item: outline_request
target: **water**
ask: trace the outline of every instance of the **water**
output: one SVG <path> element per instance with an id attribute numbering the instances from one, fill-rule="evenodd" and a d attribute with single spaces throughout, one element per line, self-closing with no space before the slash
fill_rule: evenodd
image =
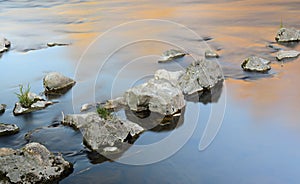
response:
<path id="1" fill-rule="evenodd" d="M 255 0 L 225 1 L 173 1 L 169 3 L 161 1 L 83 1 L 67 0 L 58 2 L 48 1 L 39 2 L 26 0 L 22 1 L 0 1 L 1 34 L 12 41 L 11 51 L 3 54 L 0 60 L 0 102 L 9 105 L 6 113 L 0 116 L 0 122 L 16 123 L 21 129 L 19 134 L 0 138 L 0 146 L 18 148 L 27 143 L 25 136 L 28 132 L 40 128 L 31 139 L 44 144 L 53 152 L 62 152 L 65 159 L 74 163 L 75 171 L 60 183 L 230 183 L 300 183 L 298 172 L 300 163 L 299 89 L 298 85 L 300 62 L 299 58 L 282 64 L 274 59 L 275 54 L 273 49 L 266 46 L 270 44 L 287 49 L 287 47 L 274 43 L 274 37 L 282 19 L 284 26 L 299 28 L 300 4 L 297 0 L 280 1 L 276 0 L 259 1 Z M 191 136 L 182 148 L 166 159 L 149 165 L 135 166 L 108 161 L 104 158 L 88 152 L 81 143 L 80 133 L 59 125 L 62 110 L 65 114 L 77 112 L 83 102 L 104 101 L 112 96 L 120 96 L 124 90 L 149 78 L 157 68 L 165 68 L 173 70 L 186 66 L 192 61 L 192 57 L 186 57 L 171 64 L 160 65 L 155 62 L 159 54 L 171 46 L 166 41 L 174 42 L 193 53 L 198 53 L 207 47 L 218 50 L 221 56 L 218 60 L 222 66 L 226 80 L 224 88 L 218 103 L 208 104 L 188 102 L 183 121 L 175 130 L 146 132 L 140 136 L 134 145 L 146 145 L 160 141 L 175 132 L 179 133 L 194 127 L 193 119 L 198 118 Z M 14 93 L 18 91 L 18 85 L 30 83 L 33 92 L 39 93 L 43 92 L 42 79 L 48 71 L 58 71 L 75 78 L 78 82 L 73 90 L 55 100 L 60 102 L 41 111 L 26 115 L 14 117 L 11 112 L 17 99 Z M 221 129 L 210 146 L 203 151 L 199 151 L 198 146 L 211 112 L 212 105 L 219 105 L 226 98 L 225 114 Z M 272 60 L 272 70 L 267 74 L 256 74 L 243 72 L 240 67 L 242 60 L 253 54 Z M 160 19 L 172 21 L 185 26 L 204 38 L 211 38 L 204 42 L 186 30 L 171 23 L 152 21 L 148 24 L 141 22 L 130 23 L 117 29 L 110 29 L 123 23 L 141 19 Z M 46 48 L 46 42 L 72 43 L 67 47 Z M 176 145 L 185 134 L 176 135 L 171 145 Z M 119 44 L 138 38 L 143 40 L 123 46 Z M 86 48 L 101 34 L 92 47 L 83 55 Z M 159 156 L 160 150 L 153 150 L 150 154 Z M 300 45 L 289 47 L 299 51 Z M 148 38 L 156 38 L 156 40 L 144 40 Z M 106 57 L 118 48 L 110 57 Z"/>

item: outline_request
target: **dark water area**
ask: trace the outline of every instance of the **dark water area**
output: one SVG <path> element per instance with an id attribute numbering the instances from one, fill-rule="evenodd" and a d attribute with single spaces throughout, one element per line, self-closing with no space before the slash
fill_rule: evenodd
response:
<path id="1" fill-rule="evenodd" d="M 18 1 L 0 0 L 0 14 L 1 24 L 0 33 L 12 42 L 11 50 L 0 57 L 0 102 L 8 105 L 6 112 L 0 116 L 0 122 L 16 124 L 20 127 L 20 133 L 10 136 L 0 137 L 0 147 L 20 148 L 30 140 L 42 143 L 51 151 L 62 154 L 64 158 L 74 164 L 74 172 L 59 183 L 75 183 L 299 183 L 300 157 L 300 94 L 298 85 L 300 77 L 300 58 L 282 62 L 276 61 L 276 47 L 287 50 L 291 49 L 300 51 L 300 44 L 282 45 L 276 43 L 274 37 L 282 22 L 284 26 L 300 29 L 300 2 L 296 0 L 281 1 L 277 0 L 223 0 L 209 1 L 205 0 L 193 1 L 189 0 L 168 2 L 160 1 L 90 1 L 86 0 L 40 1 L 24 0 Z M 213 103 L 188 101 L 181 121 L 177 126 L 163 129 L 153 129 L 145 132 L 135 141 L 134 145 L 152 145 L 173 136 L 166 147 L 158 146 L 144 153 L 144 157 L 130 157 L 133 163 L 155 156 L 160 157 L 161 152 L 166 152 L 171 149 L 175 150 L 173 154 L 154 163 L 137 165 L 108 160 L 104 157 L 90 152 L 83 144 L 80 132 L 61 125 L 62 113 L 78 113 L 82 104 L 97 101 L 103 102 L 108 99 L 120 96 L 125 90 L 150 78 L 157 69 L 163 68 L 174 71 L 187 67 L 195 58 L 202 57 L 206 48 L 217 50 L 221 57 L 216 60 L 221 66 L 226 80 L 218 98 Z M 12 112 L 17 98 L 14 93 L 18 92 L 19 84 L 30 84 L 32 93 L 43 93 L 42 78 L 49 71 L 57 71 L 75 79 L 77 83 L 71 91 L 52 100 L 60 102 L 43 110 L 20 116 L 14 116 Z M 241 62 L 250 55 L 255 55 L 271 60 L 272 69 L 268 73 L 260 74 L 241 71 Z M 162 52 L 170 48 L 181 48 L 193 54 L 166 64 L 158 64 L 157 59 Z M 206 149 L 200 151 L 199 146 L 202 137 L 210 120 L 220 121 L 221 126 L 216 136 Z M 69 43 L 68 47 L 47 47 L 47 42 Z M 126 152 L 134 154 L 136 150 L 132 146 Z M 173 146 L 181 144 L 180 149 L 176 150 Z M 125 112 L 120 112 L 120 116 L 126 117 Z M 30 137 L 28 132 L 34 132 Z"/>

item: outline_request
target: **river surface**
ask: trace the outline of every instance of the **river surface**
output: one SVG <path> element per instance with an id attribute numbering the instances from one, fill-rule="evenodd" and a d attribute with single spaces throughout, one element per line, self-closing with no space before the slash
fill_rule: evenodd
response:
<path id="1" fill-rule="evenodd" d="M 13 43 L 9 52 L 4 53 L 0 59 L 0 102 L 8 105 L 6 112 L 0 116 L 0 122 L 17 124 L 20 128 L 20 133 L 0 138 L 0 147 L 20 148 L 29 141 L 24 138 L 28 132 L 36 130 L 30 140 L 45 144 L 50 151 L 62 153 L 65 159 L 75 164 L 73 173 L 61 181 L 62 184 L 75 183 L 271 183 L 300 183 L 300 90 L 298 86 L 300 78 L 300 58 L 279 63 L 275 58 L 276 51 L 267 45 L 272 45 L 286 50 L 291 49 L 300 51 L 300 43 L 286 46 L 275 43 L 274 37 L 282 22 L 283 26 L 300 28 L 300 0 L 220 0 L 210 1 L 206 0 L 144 1 L 104 1 L 64 0 L 57 2 L 47 0 L 38 2 L 30 0 L 0 0 L 0 14 L 1 24 L 0 33 Z M 223 69 L 225 81 L 219 97 L 213 103 L 187 102 L 183 121 L 175 128 L 145 131 L 133 145 L 152 145 L 173 135 L 174 139 L 169 141 L 169 147 L 155 147 L 146 154 L 142 160 L 157 156 L 157 162 L 138 165 L 108 160 L 92 153 L 83 146 L 81 133 L 60 125 L 62 114 L 79 113 L 80 105 L 95 101 L 102 102 L 113 97 L 121 96 L 125 90 L 148 79 L 159 68 L 177 70 L 190 64 L 194 58 L 188 56 L 169 64 L 158 64 L 157 59 L 162 52 L 170 48 L 182 48 L 197 57 L 203 56 L 203 50 L 210 48 L 217 50 L 221 57 L 217 60 Z M 62 96 L 52 99 L 58 103 L 44 110 L 25 115 L 15 117 L 12 113 L 17 98 L 18 86 L 30 83 L 32 92 L 43 93 L 42 78 L 49 71 L 57 71 L 76 79 L 77 83 L 72 90 Z M 265 74 L 259 74 L 243 72 L 240 66 L 241 62 L 250 55 L 256 55 L 271 60 L 272 70 Z M 210 119 L 215 117 L 222 126 L 211 144 L 203 150 L 199 149 L 200 140 Z M 184 139 L 188 140 L 169 156 L 160 160 L 161 153 L 166 152 Z M 63 47 L 46 47 L 47 42 L 71 43 L 71 45 Z M 132 156 L 132 163 L 138 163 L 137 157 Z"/>

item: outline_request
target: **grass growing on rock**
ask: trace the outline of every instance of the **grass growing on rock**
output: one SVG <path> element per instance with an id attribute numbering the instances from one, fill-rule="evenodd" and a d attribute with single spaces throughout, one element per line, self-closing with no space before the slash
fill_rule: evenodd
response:
<path id="1" fill-rule="evenodd" d="M 99 106 L 97 109 L 97 113 L 98 113 L 100 117 L 106 120 L 108 119 L 112 119 L 113 116 L 112 116 L 111 112 L 107 109 L 103 107 Z"/>
<path id="2" fill-rule="evenodd" d="M 22 85 L 19 86 L 19 89 L 20 93 L 15 93 L 17 96 L 21 105 L 26 108 L 30 107 L 34 102 L 34 100 L 33 100 L 29 97 L 29 93 L 31 88 L 29 84 L 28 83 L 27 88 L 23 88 L 25 87 Z"/>

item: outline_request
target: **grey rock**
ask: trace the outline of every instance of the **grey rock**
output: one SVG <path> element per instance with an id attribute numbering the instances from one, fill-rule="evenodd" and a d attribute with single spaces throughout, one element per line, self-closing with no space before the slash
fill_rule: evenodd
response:
<path id="1" fill-rule="evenodd" d="M 65 76 L 60 73 L 56 72 L 51 72 L 46 75 L 43 80 L 43 83 L 45 90 L 46 93 L 64 93 L 74 86 L 76 82 L 72 79 Z"/>
<path id="2" fill-rule="evenodd" d="M 34 103 L 29 107 L 24 107 L 18 102 L 16 103 L 13 111 L 14 115 L 19 115 L 28 113 L 44 109 L 48 106 L 54 104 L 52 101 L 47 101 L 42 98 L 42 97 L 30 92 L 28 95 L 30 96 L 28 97 L 34 101 Z"/>
<path id="3" fill-rule="evenodd" d="M 9 135 L 15 134 L 19 132 L 19 127 L 17 125 L 13 124 L 8 124 L 0 123 L 0 136 Z"/>
<path id="4" fill-rule="evenodd" d="M 216 62 L 207 60 L 198 60 L 190 65 L 186 70 L 184 74 L 178 79 L 178 83 L 180 87 L 185 95 L 190 95 L 194 93 L 199 92 L 205 89 L 209 89 L 216 85 L 218 82 L 223 81 L 223 77 L 221 68 L 220 67 Z"/>
<path id="5" fill-rule="evenodd" d="M 206 50 L 205 53 L 205 57 L 208 58 L 218 58 L 219 56 L 217 52 L 212 50 Z"/>
<path id="6" fill-rule="evenodd" d="M 126 106 L 126 104 L 123 97 L 119 97 L 115 99 L 108 100 L 103 106 L 105 109 L 118 111 L 119 110 L 125 106 Z"/>
<path id="7" fill-rule="evenodd" d="M 3 114 L 5 111 L 7 106 L 4 104 L 0 104 L 0 114 Z"/>
<path id="8" fill-rule="evenodd" d="M 5 38 L 0 36 L 0 53 L 2 53 L 8 50 L 11 44 L 10 41 L 9 41 Z"/>
<path id="9" fill-rule="evenodd" d="M 126 91 L 123 97 L 125 102 L 131 110 L 136 111 L 140 111 L 149 110 L 152 112 L 157 112 L 164 115 L 170 115 L 174 114 L 184 107 L 185 105 L 184 97 L 181 90 L 177 87 L 173 85 L 169 82 L 165 80 L 150 79 L 149 81 L 143 84 L 134 87 Z"/>
<path id="10" fill-rule="evenodd" d="M 155 72 L 154 77 L 157 80 L 165 80 L 169 82 L 174 86 L 177 86 L 178 85 L 178 81 L 180 77 L 184 74 L 184 71 L 176 71 L 174 72 L 168 71 L 164 69 L 160 69 Z"/>
<path id="11" fill-rule="evenodd" d="M 83 136 L 83 140 L 84 144 L 92 150 L 97 152 L 103 155 L 108 155 L 112 152 L 117 153 L 121 152 L 128 148 L 129 145 L 126 143 L 127 139 L 131 139 L 136 137 L 144 131 L 144 129 L 138 125 L 127 120 L 122 120 L 116 117 L 110 118 L 106 120 L 100 117 L 96 112 L 90 112 L 85 114 L 76 114 L 66 115 L 62 123 L 63 124 L 80 130 Z"/>
<path id="12" fill-rule="evenodd" d="M 165 51 L 161 57 L 158 61 L 159 63 L 163 63 L 171 61 L 174 59 L 183 57 L 187 54 L 184 52 L 179 50 L 171 49 L 166 51 Z"/>
<path id="13" fill-rule="evenodd" d="M 289 50 L 291 51 L 279 51 L 276 56 L 276 57 L 279 61 L 285 59 L 298 57 L 300 54 L 300 52 L 293 50 Z"/>
<path id="14" fill-rule="evenodd" d="M 64 160 L 60 155 L 56 156 L 51 153 L 47 148 L 42 145 L 38 143 L 29 143 L 22 148 L 15 150 L 8 148 L 0 148 L 0 180 L 7 183 L 22 183 L 26 184 L 37 183 L 53 183 L 57 182 L 71 173 L 73 169 L 72 164 Z"/>
<path id="15" fill-rule="evenodd" d="M 285 42 L 300 41 L 300 31 L 294 28 L 281 28 L 277 33 L 275 39 L 278 42 Z"/>
<path id="16" fill-rule="evenodd" d="M 254 56 L 252 56 L 250 57 L 245 60 L 244 61 L 241 65 L 242 68 L 246 71 L 263 72 L 265 72 L 271 69 L 272 68 L 268 65 L 270 62 L 270 61 Z"/>

